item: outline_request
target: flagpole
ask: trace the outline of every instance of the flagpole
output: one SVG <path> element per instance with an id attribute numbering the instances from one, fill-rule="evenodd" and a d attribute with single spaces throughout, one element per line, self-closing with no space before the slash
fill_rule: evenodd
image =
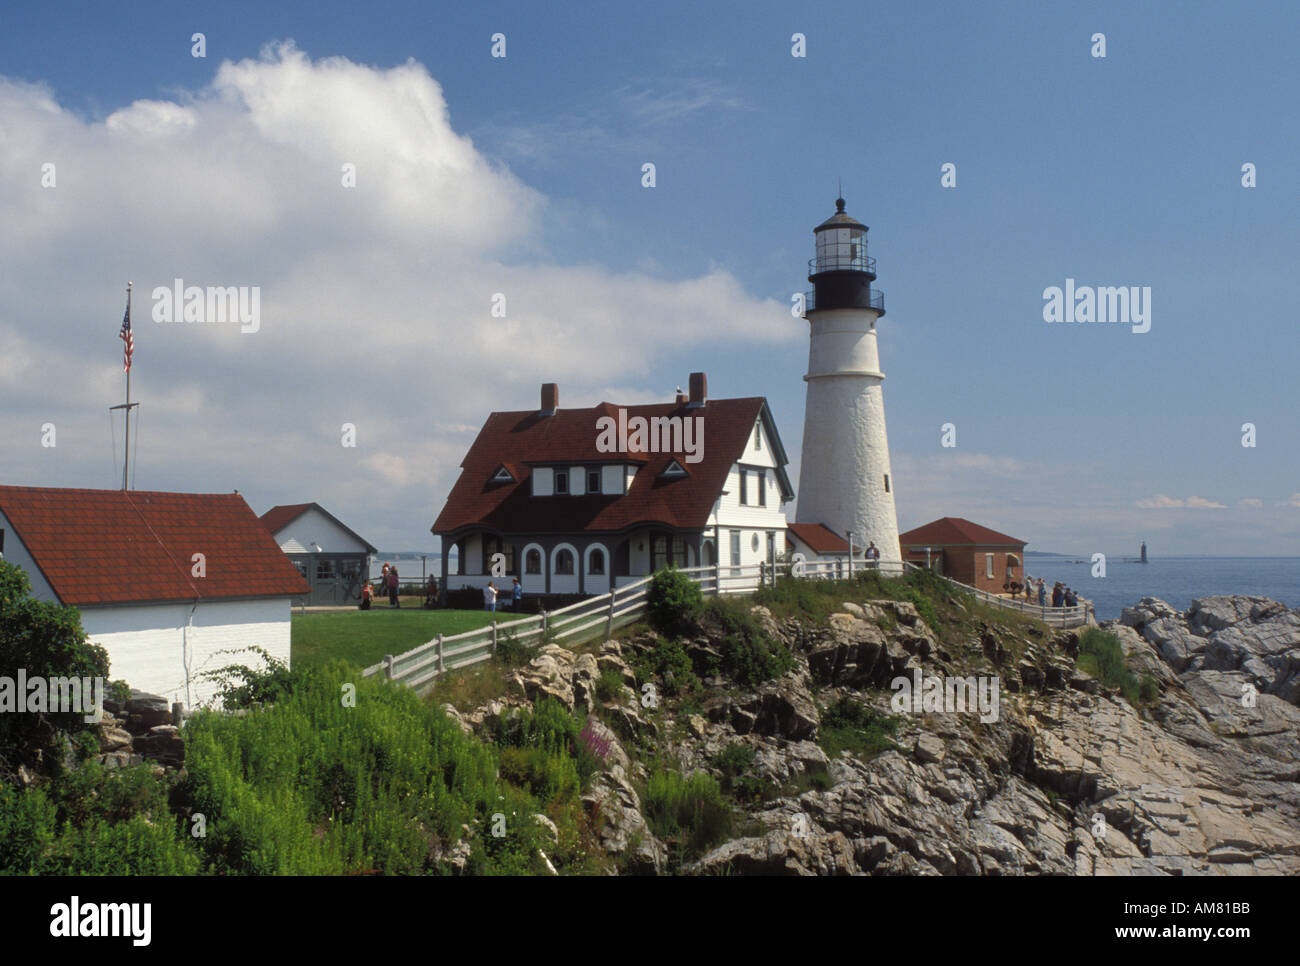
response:
<path id="1" fill-rule="evenodd" d="M 125 492 L 128 488 L 128 472 L 130 453 L 130 428 L 129 423 L 131 406 L 130 395 L 130 369 L 129 364 L 126 368 L 126 397 L 124 410 L 125 418 L 125 437 L 123 483 L 122 488 Z M 128 299 L 127 314 L 128 321 L 130 316 L 132 284 L 129 280 L 127 290 Z"/>
<path id="2" fill-rule="evenodd" d="M 127 293 L 128 298 L 126 311 L 123 318 L 122 328 L 119 334 L 124 342 L 124 368 L 126 376 L 126 400 L 124 404 L 109 407 L 110 411 L 123 410 L 125 417 L 124 456 L 122 489 L 126 491 L 129 486 L 130 434 L 129 422 L 131 409 L 137 407 L 139 403 L 132 403 L 130 399 L 130 379 L 131 357 L 133 350 L 133 336 L 130 325 L 130 316 L 132 289 L 133 283 L 128 282 Z"/>

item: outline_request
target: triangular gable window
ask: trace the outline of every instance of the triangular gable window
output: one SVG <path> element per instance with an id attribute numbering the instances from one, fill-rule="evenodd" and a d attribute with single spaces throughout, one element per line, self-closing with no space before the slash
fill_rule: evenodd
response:
<path id="1" fill-rule="evenodd" d="M 667 477 L 679 477 L 689 475 L 677 460 L 673 459 L 660 475 Z"/>
<path id="2" fill-rule="evenodd" d="M 492 482 L 515 482 L 514 477 L 504 465 L 501 465 L 492 478 Z"/>

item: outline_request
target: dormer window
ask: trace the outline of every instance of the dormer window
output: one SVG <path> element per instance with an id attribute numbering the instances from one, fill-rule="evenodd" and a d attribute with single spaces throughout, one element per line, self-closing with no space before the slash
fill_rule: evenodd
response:
<path id="1" fill-rule="evenodd" d="M 555 470 L 554 485 L 554 492 L 558 495 L 566 495 L 569 493 L 568 482 L 568 470 Z"/>
<path id="2" fill-rule="evenodd" d="M 587 492 L 590 494 L 599 494 L 601 491 L 601 471 L 598 469 L 592 469 L 587 471 Z"/>
<path id="3" fill-rule="evenodd" d="M 683 477 L 689 475 L 677 460 L 672 459 L 660 475 L 666 477 Z"/>
<path id="4" fill-rule="evenodd" d="M 513 476 L 503 463 L 498 469 L 492 478 L 492 482 L 498 483 L 511 482 L 515 481 Z"/>

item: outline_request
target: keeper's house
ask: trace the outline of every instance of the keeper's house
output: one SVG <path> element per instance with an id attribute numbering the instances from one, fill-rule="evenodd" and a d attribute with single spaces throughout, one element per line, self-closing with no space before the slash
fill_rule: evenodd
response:
<path id="1" fill-rule="evenodd" d="M 444 587 L 510 586 L 510 576 L 519 576 L 526 595 L 603 594 L 672 563 L 684 566 L 722 565 L 750 565 L 773 560 L 785 546 L 786 521 L 781 506 L 794 496 L 785 468 L 787 458 L 767 402 L 762 397 L 708 400 L 704 373 L 692 373 L 689 395 L 679 393 L 673 402 L 622 407 L 607 403 L 584 409 L 560 410 L 556 384 L 542 385 L 540 410 L 491 413 L 461 465 L 463 469 L 431 531 L 441 538 Z M 506 577 L 491 577 L 492 559 L 499 552 Z M 447 568 L 452 547 L 458 551 L 459 574 Z"/>
<path id="2" fill-rule="evenodd" d="M 262 515 L 261 521 L 310 586 L 307 604 L 347 604 L 359 601 L 370 569 L 370 556 L 377 550 L 317 503 L 276 506 Z"/>
<path id="3" fill-rule="evenodd" d="M 952 579 L 995 594 L 1005 593 L 1005 586 L 1013 581 L 1024 583 L 1024 549 L 1027 542 L 961 518 L 945 517 L 899 535 L 905 560 L 920 566 L 926 566 Z"/>
<path id="4" fill-rule="evenodd" d="M 219 653 L 257 646 L 288 664 L 290 657 L 290 601 L 307 594 L 307 584 L 240 495 L 0 486 L 0 553 L 27 572 L 35 598 L 78 607 L 88 639 L 108 649 L 111 677 L 193 707 L 207 702 L 215 692 L 214 683 L 201 677 L 202 672 L 237 663 L 262 666 L 256 653 Z"/>

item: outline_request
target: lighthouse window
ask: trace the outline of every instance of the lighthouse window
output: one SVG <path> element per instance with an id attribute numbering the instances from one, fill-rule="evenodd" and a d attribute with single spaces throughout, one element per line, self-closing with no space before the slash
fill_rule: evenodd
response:
<path id="1" fill-rule="evenodd" d="M 886 493 L 890 492 L 890 482 L 889 475 L 885 473 L 884 478 L 884 487 Z"/>

